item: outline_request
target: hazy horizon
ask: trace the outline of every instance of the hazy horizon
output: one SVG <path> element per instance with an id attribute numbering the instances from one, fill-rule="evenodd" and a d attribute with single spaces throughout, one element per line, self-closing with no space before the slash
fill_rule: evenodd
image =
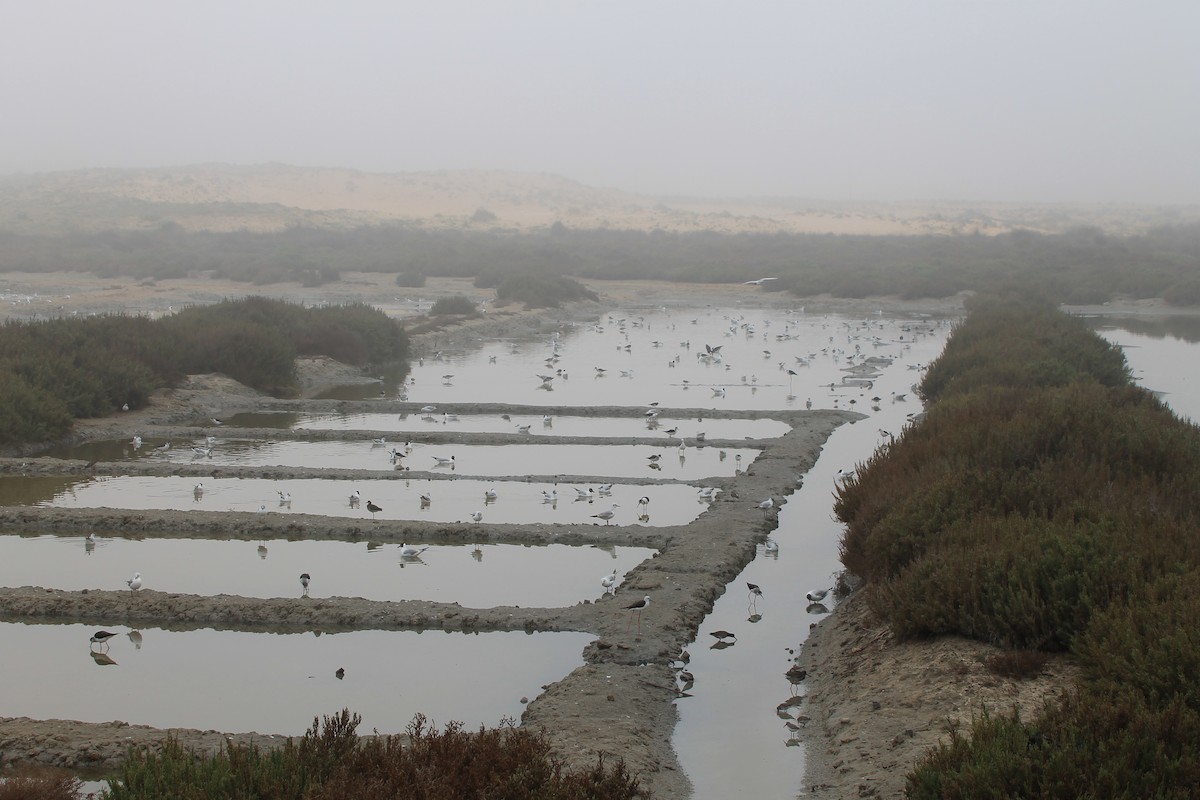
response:
<path id="1" fill-rule="evenodd" d="M 1028 0 L 982 6 L 958 2 L 772 2 L 732 5 L 702 2 L 325 3 L 282 2 L 171 4 L 126 0 L 98 3 L 10 4 L 0 36 L 0 81 L 7 124 L 0 174 L 94 168 L 170 167 L 204 163 L 283 164 L 391 173 L 478 169 L 555 174 L 584 184 L 658 196 L 811 198 L 841 201 L 913 200 L 1167 204 L 1200 204 L 1200 47 L 1200 4 L 1171 0 L 1143 6 Z"/>

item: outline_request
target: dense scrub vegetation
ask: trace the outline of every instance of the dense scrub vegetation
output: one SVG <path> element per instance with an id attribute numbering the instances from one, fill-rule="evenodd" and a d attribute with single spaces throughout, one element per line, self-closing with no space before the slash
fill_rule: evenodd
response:
<path id="1" fill-rule="evenodd" d="M 839 492 L 834 511 L 847 526 L 842 545 L 843 563 L 868 580 L 867 600 L 901 638 L 957 633 L 1019 652 L 1068 652 L 1081 664 L 1085 678 L 1061 700 L 1030 721 L 1008 715 L 979 717 L 968 735 L 958 730 L 908 777 L 910 797 L 1192 797 L 1200 777 L 1200 635 L 1194 625 L 1200 614 L 1200 429 L 1181 420 L 1148 392 L 1133 386 L 1121 352 L 1049 305 L 1017 301 L 982 301 L 958 327 L 919 388 L 929 403 L 925 418 L 894 443 L 879 450 Z"/>
<path id="2" fill-rule="evenodd" d="M 269 750 L 231 744 L 212 757 L 188 752 L 175 740 L 167 739 L 160 749 L 131 750 L 119 780 L 101 796 L 113 800 L 148 800 L 166 797 L 195 800 L 237 797 L 261 800 L 339 800 L 343 798 L 422 798 L 433 800 L 468 798 L 507 798 L 515 800 L 623 800 L 644 795 L 621 762 L 607 768 L 601 760 L 590 771 L 570 772 L 550 753 L 546 740 L 537 733 L 507 725 L 471 733 L 452 723 L 440 732 L 429 727 L 420 715 L 409 725 L 407 744 L 398 736 L 359 738 L 355 732 L 361 719 L 345 710 L 313 726 L 299 741 L 290 739 L 281 747 Z"/>
<path id="3" fill-rule="evenodd" d="M 510 302 L 520 302 L 530 308 L 556 308 L 565 302 L 584 300 L 598 302 L 599 296 L 574 279 L 561 276 L 543 276 L 524 274 L 506 278 L 496 287 L 497 301 L 501 305 Z"/>
<path id="4" fill-rule="evenodd" d="M 202 272 L 261 285 L 289 281 L 319 286 L 349 271 L 394 273 L 400 286 L 421 286 L 427 276 L 478 277 L 481 286 L 497 286 L 513 274 L 608 279 L 652 279 L 700 282 L 737 282 L 764 276 L 779 277 L 769 288 L 808 297 L 825 293 L 846 297 L 900 294 L 908 298 L 947 297 L 962 291 L 1000 291 L 1012 286 L 1035 289 L 1041 297 L 1061 303 L 1099 303 L 1115 295 L 1160 299 L 1182 305 L 1200 304 L 1200 225 L 1165 226 L 1142 235 L 1119 238 L 1088 227 L 1057 235 L 1019 231 L 995 236 L 870 236 L 862 235 L 673 233 L 620 230 L 574 230 L 558 224 L 543 233 L 520 234 L 458 230 L 428 231 L 393 225 L 337 231 L 298 227 L 277 233 L 188 233 L 172 224 L 151 231 L 94 233 L 55 237 L 0 232 L 0 272 L 83 270 L 111 276 L 171 278 Z"/>
<path id="5" fill-rule="evenodd" d="M 478 315 L 478 310 L 475 304 L 467 297 L 460 295 L 439 298 L 433 305 L 429 312 L 430 316 L 453 315 Z"/>
<path id="6" fill-rule="evenodd" d="M 86 318 L 64 318 L 33 322 L 7 322 L 0 329 L 0 444 L 44 442 L 68 433 L 74 419 L 103 416 L 127 404 L 132 410 L 146 405 L 154 389 L 175 385 L 184 375 L 219 372 L 257 389 L 277 394 L 291 394 L 295 384 L 295 358 L 299 355 L 325 355 L 355 365 L 401 362 L 407 358 L 407 337 L 402 327 L 382 312 L 362 304 L 309 308 L 257 296 L 244 299 L 188 308 L 158 320 L 137 316 L 109 315 Z"/>

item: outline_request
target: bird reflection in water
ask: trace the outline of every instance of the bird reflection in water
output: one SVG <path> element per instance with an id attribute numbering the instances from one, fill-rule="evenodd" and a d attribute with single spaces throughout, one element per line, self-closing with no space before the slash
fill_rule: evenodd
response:
<path id="1" fill-rule="evenodd" d="M 102 650 L 91 650 L 90 654 L 94 662 L 99 666 L 116 665 L 117 663 L 108 653 Z"/>
<path id="2" fill-rule="evenodd" d="M 138 630 L 132 630 L 127 635 L 128 638 L 134 646 L 136 650 L 140 650 L 142 648 L 143 640 L 143 634 Z"/>

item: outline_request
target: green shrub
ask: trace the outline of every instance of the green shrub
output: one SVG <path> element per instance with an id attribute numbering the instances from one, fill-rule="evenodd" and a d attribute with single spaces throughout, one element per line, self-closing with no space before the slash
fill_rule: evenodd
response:
<path id="1" fill-rule="evenodd" d="M 439 298 L 433 305 L 429 313 L 434 316 L 443 315 L 465 315 L 469 316 L 478 314 L 478 310 L 475 304 L 468 298 L 462 295 Z"/>
<path id="2" fill-rule="evenodd" d="M 530 274 L 506 278 L 498 285 L 496 291 L 498 302 L 520 302 L 531 308 L 558 307 L 561 303 L 582 300 L 598 301 L 599 296 L 574 279 L 566 277 Z"/>

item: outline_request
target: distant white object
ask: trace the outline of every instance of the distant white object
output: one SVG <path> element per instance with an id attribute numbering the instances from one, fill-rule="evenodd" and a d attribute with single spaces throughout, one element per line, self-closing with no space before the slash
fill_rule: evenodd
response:
<path id="1" fill-rule="evenodd" d="M 131 579 L 127 580 L 127 584 L 131 591 L 131 593 L 136 592 L 142 588 L 143 582 L 140 572 L 137 572 Z"/>

